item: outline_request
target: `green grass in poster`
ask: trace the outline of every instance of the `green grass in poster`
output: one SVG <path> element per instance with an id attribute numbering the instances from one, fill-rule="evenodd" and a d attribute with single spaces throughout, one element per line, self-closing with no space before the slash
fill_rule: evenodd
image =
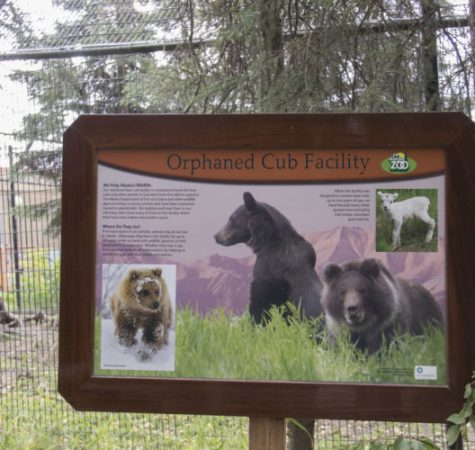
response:
<path id="1" fill-rule="evenodd" d="M 376 251 L 381 252 L 390 252 L 394 251 L 403 252 L 438 252 L 438 230 L 437 189 L 377 189 L 385 193 L 398 193 L 397 202 L 416 196 L 423 196 L 429 198 L 430 202 L 429 210 L 429 214 L 436 222 L 433 238 L 429 243 L 424 242 L 428 229 L 428 225 L 418 218 L 411 218 L 403 223 L 401 231 L 401 246 L 395 249 L 392 246 L 392 236 L 394 225 L 391 217 L 383 209 L 381 201 L 376 193 Z"/>
<path id="2" fill-rule="evenodd" d="M 247 314 L 239 317 L 227 314 L 219 308 L 203 317 L 190 309 L 178 310 L 176 334 L 176 370 L 172 372 L 109 370 L 100 370 L 100 316 L 97 321 L 95 348 L 95 375 L 106 375 L 251 380 L 317 381 L 423 384 L 445 384 L 445 338 L 441 330 L 428 327 L 424 337 L 405 335 L 399 337 L 387 348 L 383 348 L 378 355 L 368 355 L 358 352 L 348 341 L 348 336 L 342 336 L 334 347 L 329 346 L 319 321 L 311 322 L 294 318 L 289 326 L 275 309 L 267 326 L 255 326 Z M 414 369 L 416 365 L 437 366 L 438 380 L 428 381 L 414 380 Z"/>

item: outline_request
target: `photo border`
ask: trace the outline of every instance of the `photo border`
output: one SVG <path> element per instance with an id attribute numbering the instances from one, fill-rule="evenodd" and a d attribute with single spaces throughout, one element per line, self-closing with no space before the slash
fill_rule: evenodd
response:
<path id="1" fill-rule="evenodd" d="M 62 396 L 77 410 L 224 415 L 262 417 L 308 417 L 336 419 L 442 422 L 462 405 L 464 387 L 475 367 L 475 326 L 468 318 L 475 317 L 475 275 L 475 216 L 468 208 L 475 203 L 475 184 L 471 177 L 475 172 L 475 128 L 473 123 L 461 113 L 393 113 L 389 114 L 290 114 L 262 115 L 89 115 L 79 117 L 64 134 L 61 265 L 61 286 L 58 389 Z M 102 150 L 126 151 L 149 149 L 182 151 L 191 149 L 198 150 L 339 150 L 378 149 L 384 154 L 399 149 L 442 149 L 445 155 L 446 203 L 447 331 L 447 384 L 442 386 L 395 385 L 325 382 L 253 381 L 163 378 L 134 378 L 93 375 L 96 272 L 97 151 Z"/>
<path id="2" fill-rule="evenodd" d="M 153 373 L 162 372 L 174 372 L 176 367 L 176 273 L 177 264 L 146 263 L 124 263 L 101 263 L 101 282 L 102 286 L 101 299 L 101 307 L 97 305 L 96 328 L 95 333 L 100 334 L 95 339 L 95 361 L 94 374 L 107 374 L 107 371 L 114 371 L 116 376 L 127 376 L 129 371 L 140 371 Z M 131 271 L 150 271 L 158 268 L 162 269 L 160 276 L 164 283 L 169 301 L 171 313 L 171 320 L 168 330 L 168 342 L 164 344 L 157 350 L 152 349 L 140 339 L 143 330 L 134 336 L 139 343 L 137 351 L 137 344 L 128 348 L 118 343 L 117 335 L 117 326 L 110 302 L 112 295 L 116 294 L 118 289 Z M 110 276 L 111 268 L 113 276 L 109 278 L 117 282 L 108 289 L 104 285 L 107 279 L 105 273 Z M 123 364 L 117 364 L 116 358 L 121 358 Z M 124 349 L 131 350 L 125 358 Z M 101 322 L 97 329 L 97 321 Z M 110 323 L 106 329 L 106 322 Z M 113 354 L 111 358 L 111 349 Z"/>

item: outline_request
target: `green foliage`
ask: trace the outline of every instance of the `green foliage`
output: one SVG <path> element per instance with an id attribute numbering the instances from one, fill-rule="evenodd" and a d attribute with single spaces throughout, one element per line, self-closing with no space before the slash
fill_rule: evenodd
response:
<path id="1" fill-rule="evenodd" d="M 368 7 L 357 0 L 344 3 L 304 1 L 286 4 L 272 0 L 254 2 L 249 0 L 240 2 L 198 2 L 186 5 L 186 13 L 177 24 L 185 42 L 191 43 L 182 47 L 162 63 L 149 66 L 151 77 L 147 80 L 137 74 L 130 74 L 126 88 L 129 96 L 139 95 L 149 111 L 215 112 L 308 112 L 331 111 L 404 111 L 424 108 L 424 78 L 414 52 L 420 46 L 420 35 L 410 32 L 366 33 L 362 31 L 366 26 L 392 19 L 415 17 L 417 12 L 412 3 L 403 1 L 397 3 L 389 18 L 387 9 L 375 3 Z M 142 81 L 146 82 L 146 88 L 142 89 Z"/>
<path id="2" fill-rule="evenodd" d="M 124 90 L 127 77 L 131 72 L 141 72 L 147 60 L 154 58 L 150 55 L 111 55 L 106 57 L 94 57 L 68 61 L 52 59 L 44 59 L 38 68 L 17 70 L 10 74 L 10 79 L 26 84 L 30 96 L 35 100 L 35 108 L 23 117 L 22 128 L 15 133 L 15 138 L 26 148 L 17 164 L 11 169 L 20 176 L 25 171 L 53 181 L 59 186 L 61 182 L 62 144 L 64 131 L 79 114 L 102 113 L 127 113 L 142 112 L 139 102 L 129 100 Z M 139 11 L 135 2 L 131 0 L 114 0 L 97 2 L 70 0 L 56 0 L 56 6 L 77 14 L 77 23 L 57 23 L 55 33 L 47 37 L 49 45 L 61 47 L 65 32 L 68 37 L 68 46 L 79 46 L 97 43 L 98 36 L 114 36 L 125 33 L 127 40 L 142 40 L 153 39 L 153 29 L 146 21 L 145 13 Z M 40 204 L 34 211 L 24 209 L 25 213 L 37 214 L 41 211 L 50 218 L 47 231 L 56 236 L 60 232 L 60 201 Z M 135 35 L 127 35 L 128 25 L 134 20 L 139 22 L 143 20 L 144 24 Z M 71 29 L 82 30 L 76 34 L 71 33 Z"/>
<path id="3" fill-rule="evenodd" d="M 391 218 L 383 209 L 379 196 L 376 195 L 376 250 L 379 252 L 438 252 L 438 234 L 437 226 L 438 218 L 437 197 L 438 191 L 435 189 L 384 189 L 383 192 L 388 193 L 398 193 L 399 195 L 396 201 L 401 201 L 416 196 L 424 196 L 430 199 L 429 214 L 436 222 L 433 238 L 428 244 L 424 241 L 429 227 L 424 222 L 417 218 L 412 218 L 403 223 L 401 231 L 401 246 L 395 249 L 392 248 L 392 234 L 394 226 Z"/>
<path id="4" fill-rule="evenodd" d="M 396 0 L 389 9 L 383 2 L 363 2 L 356 0 L 341 2 L 304 0 L 283 2 L 275 0 L 209 1 L 162 0 L 108 0 L 100 1 L 56 0 L 54 5 L 70 14 L 67 23 L 58 22 L 54 33 L 39 38 L 38 47 L 79 48 L 122 43 L 126 47 L 130 44 L 168 40 L 178 41 L 175 51 L 125 55 L 111 54 L 101 57 L 87 57 L 70 60 L 48 59 L 32 69 L 15 71 L 10 77 L 26 85 L 37 107 L 23 118 L 23 125 L 16 136 L 26 149 L 51 145 L 56 152 L 65 129 L 79 114 L 102 113 L 141 113 L 346 112 L 423 111 L 434 106 L 425 95 L 427 74 L 421 53 L 423 29 L 428 21 L 421 14 L 419 1 Z M 467 67 L 471 67 L 469 52 L 461 51 L 462 44 L 444 28 L 445 43 L 439 46 L 439 53 L 455 50 L 457 63 L 453 64 L 454 56 L 439 58 L 440 81 L 444 108 L 471 111 Z M 20 49 L 26 38 L 32 46 L 32 32 L 16 9 L 8 1 L 5 8 L 11 20 L 0 20 L 0 36 L 3 28 L 16 37 Z M 55 211 L 50 228 L 58 230 L 59 205 L 48 205 Z M 391 25 L 412 20 L 414 24 L 406 29 Z M 34 165 L 38 152 L 28 153 L 29 164 Z M 60 166 L 58 162 L 53 168 L 59 180 Z"/>
<path id="5" fill-rule="evenodd" d="M 248 314 L 241 317 L 232 316 L 219 309 L 202 316 L 188 308 L 177 312 L 176 345 L 176 370 L 172 372 L 153 372 L 154 376 L 168 376 L 182 378 L 208 378 L 254 380 L 331 381 L 426 384 L 430 382 L 414 380 L 414 365 L 437 365 L 439 378 L 431 383 L 443 384 L 445 380 L 445 339 L 441 330 L 428 327 L 425 337 L 402 335 L 388 347 L 382 349 L 379 355 L 366 355 L 356 350 L 345 335 L 339 337 L 335 346 L 328 345 L 320 320 L 309 321 L 300 319 L 294 306 L 290 305 L 294 312 L 288 325 L 278 309 L 271 310 L 269 323 L 265 326 L 255 326 Z M 100 340 L 100 316 L 96 324 L 95 357 L 95 373 L 143 376 L 151 376 L 149 372 L 99 370 Z"/>
<path id="6" fill-rule="evenodd" d="M 460 411 L 449 416 L 447 420 L 450 424 L 447 430 L 447 444 L 450 446 L 454 445 L 462 436 L 467 434 L 467 427 L 470 425 L 475 432 L 475 415 L 474 411 L 475 399 L 475 370 L 472 375 L 472 382 L 467 384 L 464 391 L 464 397 L 465 401 Z M 407 439 L 401 436 L 399 436 L 394 443 L 382 448 L 389 450 L 441 450 L 436 444 L 427 438 L 423 437 L 415 439 Z"/>
<path id="7" fill-rule="evenodd" d="M 17 193 L 21 193 L 25 189 L 28 200 L 27 204 L 17 205 L 12 209 L 11 213 L 18 217 L 25 217 L 37 220 L 44 218 L 46 225 L 45 232 L 55 237 L 59 234 L 61 218 L 61 201 L 60 197 L 62 150 L 50 150 L 52 151 L 41 150 L 33 151 L 27 147 L 27 151 L 21 152 L 10 152 L 10 158 L 11 164 L 8 183 L 12 183 Z M 35 192 L 27 190 L 30 188 L 24 186 L 35 186 Z M 39 195 L 40 189 L 42 195 Z"/>
<path id="8" fill-rule="evenodd" d="M 35 250 L 27 250 L 21 253 L 20 264 L 21 269 L 20 278 L 20 285 L 21 309 L 29 311 L 52 310 L 56 310 L 59 305 L 59 301 L 60 259 L 52 255 L 48 249 L 39 249 Z M 4 296 L 11 309 L 17 308 L 17 292 L 11 292 Z"/>
<path id="9" fill-rule="evenodd" d="M 388 450 L 438 450 L 438 447 L 431 441 L 425 438 L 415 439 L 406 439 L 401 436 L 396 439 L 393 445 L 387 446 Z"/>
<path id="10" fill-rule="evenodd" d="M 458 440 L 460 436 L 466 433 L 469 424 L 475 432 L 475 413 L 474 409 L 475 403 L 475 370 L 472 375 L 472 382 L 467 384 L 464 391 L 464 404 L 459 412 L 451 415 L 446 420 L 451 424 L 447 431 L 447 440 L 450 446 Z"/>
<path id="11" fill-rule="evenodd" d="M 85 1 L 57 0 L 57 6 L 76 14 L 76 25 L 83 31 L 75 36 L 68 32 L 74 24 L 57 24 L 56 32 L 47 39 L 61 47 L 61 39 L 67 33 L 69 46 L 84 46 L 97 44 L 97 39 L 111 36 L 118 42 L 141 42 L 152 41 L 168 33 L 181 43 L 174 52 L 145 57 L 138 55 L 83 59 L 69 65 L 56 61 L 45 61 L 40 70 L 18 72 L 16 77 L 29 84 L 37 97 L 42 112 L 25 118 L 25 129 L 48 128 L 48 119 L 50 131 L 42 136 L 60 137 L 68 111 L 85 112 L 287 112 L 350 111 L 403 111 L 424 109 L 424 72 L 417 49 L 421 46 L 421 35 L 414 29 L 400 30 L 390 28 L 390 21 L 420 19 L 418 2 L 397 1 L 390 10 L 380 3 L 365 4 L 358 0 L 349 0 L 343 5 L 337 2 L 304 0 L 286 3 L 274 0 L 194 2 L 164 0 L 158 6 L 149 0 L 143 0 L 140 5 L 130 0 L 91 2 Z M 44 87 L 53 72 L 62 83 L 53 90 Z M 370 31 L 376 24 L 388 25 L 386 33 Z"/>
<path id="12" fill-rule="evenodd" d="M 247 418 L 228 418 L 216 416 L 185 416 L 130 414 L 105 414 L 75 412 L 52 390 L 36 390 L 32 392 L 20 390 L 2 395 L 2 407 L 0 411 L 0 448 L 11 450 L 101 449 L 113 450 L 124 449 L 173 449 L 200 450 L 204 449 L 217 450 L 244 450 L 248 448 L 247 425 Z"/>
<path id="13" fill-rule="evenodd" d="M 16 2 L 6 0 L 0 3 L 0 7 L 1 11 L 0 16 L 0 38 L 10 37 L 11 38 L 15 38 L 18 43 L 31 42 L 33 35 L 30 22 L 25 18 Z"/>

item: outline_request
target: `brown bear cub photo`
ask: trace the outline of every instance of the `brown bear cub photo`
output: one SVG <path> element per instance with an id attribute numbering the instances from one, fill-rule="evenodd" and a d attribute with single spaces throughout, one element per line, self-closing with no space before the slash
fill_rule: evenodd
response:
<path id="1" fill-rule="evenodd" d="M 162 268 L 153 268 L 149 269 L 132 269 L 124 276 L 110 300 L 110 304 L 115 323 L 115 333 L 120 344 L 127 347 L 131 347 L 137 344 L 136 336 L 138 329 L 143 329 L 142 341 L 154 352 L 159 350 L 168 343 L 168 336 L 172 321 L 172 308 L 166 283 L 162 276 Z M 150 355 L 143 354 L 143 359 Z"/>
<path id="2" fill-rule="evenodd" d="M 429 291 L 419 284 L 414 284 L 400 278 L 395 278 L 381 262 L 375 259 L 366 259 L 362 261 L 351 261 L 340 266 L 336 264 L 328 264 L 324 270 L 325 285 L 322 297 L 322 302 L 325 312 L 325 320 L 330 339 L 333 343 L 344 326 L 349 330 L 350 340 L 357 348 L 370 354 L 378 352 L 384 341 L 388 346 L 397 334 L 406 333 L 423 336 L 425 327 L 429 324 L 442 325 L 443 320 L 441 309 Z"/>

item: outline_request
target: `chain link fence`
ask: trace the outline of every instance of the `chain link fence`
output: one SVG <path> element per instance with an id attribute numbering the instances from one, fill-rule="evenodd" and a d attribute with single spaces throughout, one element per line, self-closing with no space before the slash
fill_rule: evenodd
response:
<path id="1" fill-rule="evenodd" d="M 252 57 L 251 46 L 263 44 L 261 40 L 247 42 L 245 36 L 231 37 L 222 33 L 216 22 L 224 10 L 244 27 L 253 28 L 258 19 L 249 2 L 219 2 L 104 0 L 60 0 L 39 2 L 28 11 L 21 2 L 0 1 L 0 127 L 0 307 L 4 309 L 0 329 L 0 447 L 5 448 L 127 448 L 214 449 L 247 448 L 247 418 L 75 412 L 56 392 L 58 304 L 60 251 L 61 146 L 62 132 L 80 113 L 203 112 L 259 111 L 259 94 L 277 91 L 278 84 L 253 92 L 251 88 L 257 79 L 262 81 L 262 73 L 243 59 Z M 294 67 L 296 79 L 298 70 L 307 71 L 301 81 L 302 98 L 318 87 L 331 93 L 322 100 L 312 95 L 302 107 L 306 112 L 323 111 L 337 103 L 339 111 L 394 110 L 433 110 L 431 102 L 437 95 L 437 109 L 472 112 L 473 74 L 470 47 L 469 13 L 465 4 L 440 6 L 434 2 L 396 2 L 371 9 L 356 1 L 345 19 L 335 9 L 317 10 L 314 2 L 302 2 L 303 11 L 296 10 L 299 2 L 280 2 L 283 57 L 282 62 L 264 47 L 265 58 L 258 61 L 280 72 L 282 64 Z M 318 420 L 315 429 L 315 449 L 352 449 L 381 448 L 398 437 L 427 437 L 445 449 L 445 425 Z M 361 41 L 356 53 L 348 53 L 334 66 L 312 74 L 310 47 L 320 50 L 318 39 L 329 44 Z M 437 85 L 428 83 L 424 65 L 429 48 L 423 34 L 435 29 Z M 339 37 L 317 18 L 325 11 L 328 20 L 345 20 L 352 23 Z M 377 60 L 383 76 L 377 76 L 378 65 L 371 65 L 363 56 L 372 45 L 378 51 Z M 465 448 L 475 448 L 475 437 L 465 435 Z M 439 6 L 428 15 L 422 4 Z M 391 105 L 379 100 L 390 91 Z M 387 46 L 397 33 L 397 45 Z M 314 80 L 325 75 L 325 70 L 330 71 L 326 80 Z M 322 54 L 320 65 L 328 62 Z M 224 58 L 230 65 L 222 66 Z"/>

